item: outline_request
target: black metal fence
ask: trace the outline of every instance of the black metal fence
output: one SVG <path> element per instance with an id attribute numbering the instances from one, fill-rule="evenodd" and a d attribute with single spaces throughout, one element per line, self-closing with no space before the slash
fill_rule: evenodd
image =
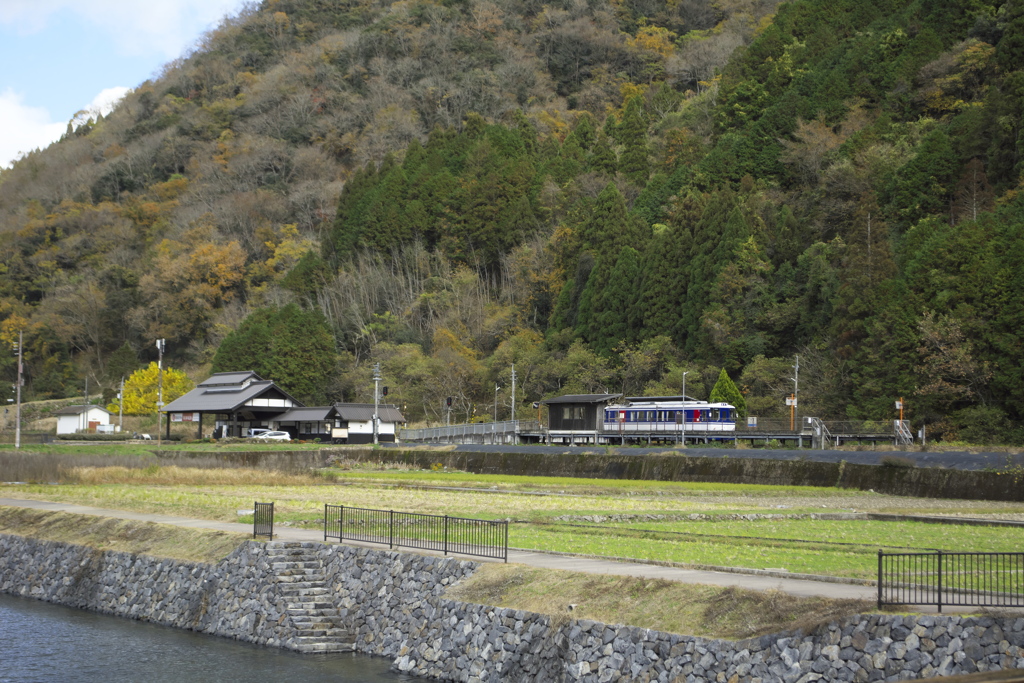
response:
<path id="1" fill-rule="evenodd" d="M 254 502 L 254 515 L 253 519 L 254 529 L 253 534 L 254 538 L 261 536 L 265 536 L 272 541 L 273 537 L 274 507 L 274 502 L 266 503 Z"/>
<path id="2" fill-rule="evenodd" d="M 1024 553 L 966 553 L 937 551 L 928 553 L 885 553 L 878 551 L 878 607 L 885 605 L 936 605 L 939 611 L 946 606 L 1024 607 Z"/>
<path id="3" fill-rule="evenodd" d="M 385 544 L 390 548 L 401 546 L 436 551 L 497 559 L 508 561 L 508 522 L 504 520 L 484 520 L 328 505 L 324 506 L 324 540 L 335 539 L 339 541 L 349 540 Z"/>

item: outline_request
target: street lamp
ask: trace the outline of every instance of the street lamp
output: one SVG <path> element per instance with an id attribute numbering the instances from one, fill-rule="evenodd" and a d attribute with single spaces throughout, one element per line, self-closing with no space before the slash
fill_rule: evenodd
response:
<path id="1" fill-rule="evenodd" d="M 23 366 L 23 331 L 19 331 L 19 335 L 17 345 L 17 371 L 16 394 L 16 419 L 15 442 L 15 449 L 20 449 L 21 441 L 21 389 L 23 382 L 22 378 Z"/>
<path id="2" fill-rule="evenodd" d="M 162 338 L 155 341 L 158 352 L 158 390 L 157 405 L 158 427 L 157 431 L 158 451 L 162 445 L 162 415 L 161 410 L 163 405 L 162 394 L 162 358 L 165 348 L 165 339 Z"/>
<path id="3" fill-rule="evenodd" d="M 799 355 L 796 355 L 794 368 L 795 372 L 794 377 L 790 378 L 794 383 L 794 390 L 791 415 L 791 427 L 795 429 L 798 422 L 799 392 Z M 802 429 L 800 429 L 798 439 L 798 447 L 802 449 Z"/>
<path id="4" fill-rule="evenodd" d="M 682 436 L 683 444 L 685 447 L 686 416 L 686 403 L 687 399 L 686 392 L 686 377 L 690 371 L 683 371 L 682 393 L 683 395 L 682 426 Z"/>
<path id="5" fill-rule="evenodd" d="M 494 412 L 494 421 L 496 424 L 497 420 L 498 396 L 498 393 L 501 387 L 496 382 L 495 387 Z"/>
<path id="6" fill-rule="evenodd" d="M 379 401 L 380 395 L 379 386 L 382 379 L 380 372 L 380 363 L 376 363 L 374 367 L 374 373 L 373 377 L 374 385 L 374 403 L 373 426 L 373 442 L 376 446 L 379 442 Z"/>

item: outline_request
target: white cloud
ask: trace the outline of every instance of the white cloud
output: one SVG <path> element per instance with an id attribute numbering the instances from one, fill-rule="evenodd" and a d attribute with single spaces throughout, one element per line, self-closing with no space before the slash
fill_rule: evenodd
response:
<path id="1" fill-rule="evenodd" d="M 158 0 L 154 1 L 124 0 L 94 0 L 84 3 L 79 0 L 1 0 L 0 5 L 0 23 L 14 27 L 20 34 L 29 35 L 42 30 L 55 15 L 74 14 L 78 22 L 99 30 L 110 38 L 122 53 L 132 55 L 160 53 L 166 59 L 177 58 L 195 42 L 197 36 L 209 28 L 215 27 L 224 16 L 237 12 L 245 3 L 241 0 Z"/>
<path id="2" fill-rule="evenodd" d="M 111 112 L 119 101 L 128 93 L 130 88 L 119 86 L 102 90 L 84 109 L 94 115 L 101 114 L 105 116 Z"/>
<path id="3" fill-rule="evenodd" d="M 0 167 L 5 167 L 24 154 L 38 148 L 44 148 L 61 137 L 67 131 L 67 122 L 52 122 L 52 115 L 44 107 L 33 107 L 25 104 L 23 96 L 7 88 L 0 96 L 0 131 L 5 131 L 0 137 Z M 90 103 L 82 108 L 79 115 L 72 119 L 72 124 L 76 127 L 99 114 L 108 115 L 130 89 L 119 86 L 102 90 Z"/>
<path id="4" fill-rule="evenodd" d="M 37 148 L 44 148 L 57 139 L 66 131 L 66 123 L 53 123 L 48 111 L 44 108 L 27 106 L 23 101 L 22 96 L 9 89 L 0 94 L 0 130 L 6 131 L 0 138 L 0 166 L 7 166 L 22 155 Z"/>

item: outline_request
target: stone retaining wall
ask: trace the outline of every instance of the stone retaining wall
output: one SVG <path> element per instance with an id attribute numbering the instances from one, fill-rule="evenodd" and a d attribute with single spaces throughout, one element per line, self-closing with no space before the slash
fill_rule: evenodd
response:
<path id="1" fill-rule="evenodd" d="M 393 658 L 398 670 L 438 680 L 523 682 L 586 681 L 732 682 L 889 681 L 1008 668 L 1024 668 L 1024 618 L 1012 619 L 882 615 L 859 615 L 806 634 L 791 633 L 738 642 L 706 639 L 583 620 L 557 619 L 523 611 L 462 603 L 442 597 L 446 587 L 470 575 L 479 565 L 474 562 L 339 545 L 324 545 L 319 551 L 339 611 L 360 652 Z M 285 603 L 277 593 L 264 544 L 250 541 L 216 565 L 165 560 L 0 534 L 0 591 L 267 645 L 285 646 L 290 635 Z"/>
<path id="2" fill-rule="evenodd" d="M 707 482 L 848 488 L 913 497 L 1024 501 L 1024 491 L 1014 475 L 1007 472 L 948 469 L 932 467 L 893 467 L 845 462 L 825 462 L 744 457 L 744 450 L 732 451 L 716 457 L 692 456 L 684 450 L 662 454 L 625 454 L 593 446 L 593 450 L 566 452 L 481 452 L 394 448 L 378 449 L 321 449 L 330 457 L 370 463 L 399 463 L 427 470 L 438 463 L 450 469 L 483 474 L 643 480 Z"/>

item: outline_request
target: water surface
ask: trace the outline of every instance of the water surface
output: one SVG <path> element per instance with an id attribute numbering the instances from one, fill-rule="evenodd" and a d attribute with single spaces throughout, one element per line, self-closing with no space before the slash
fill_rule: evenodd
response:
<path id="1" fill-rule="evenodd" d="M 80 683 L 204 683 L 208 681 L 257 683 L 262 681 L 316 683 L 391 683 L 422 680 L 389 671 L 391 660 L 353 654 L 306 655 L 178 629 L 70 608 L 22 597 L 0 594 L 0 683 L 66 681 Z"/>

